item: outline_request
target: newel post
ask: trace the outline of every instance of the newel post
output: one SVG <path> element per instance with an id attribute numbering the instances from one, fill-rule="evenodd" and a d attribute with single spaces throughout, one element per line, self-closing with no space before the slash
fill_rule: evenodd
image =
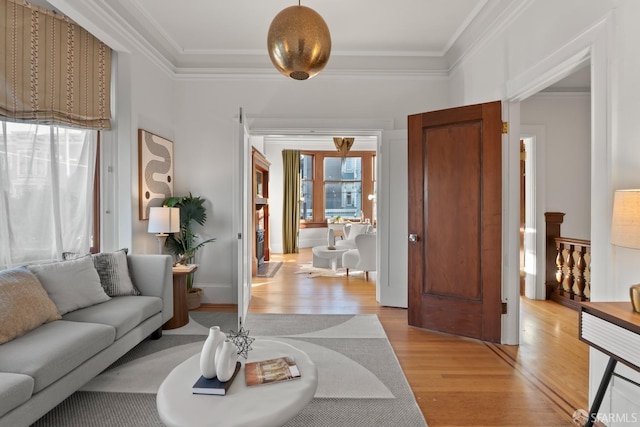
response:
<path id="1" fill-rule="evenodd" d="M 560 212 L 545 212 L 546 236 L 546 262 L 545 273 L 546 299 L 550 299 L 550 296 L 553 291 L 558 285 L 556 278 L 557 265 L 556 264 L 556 259 L 558 252 L 554 238 L 561 236 L 561 226 L 565 214 Z"/>

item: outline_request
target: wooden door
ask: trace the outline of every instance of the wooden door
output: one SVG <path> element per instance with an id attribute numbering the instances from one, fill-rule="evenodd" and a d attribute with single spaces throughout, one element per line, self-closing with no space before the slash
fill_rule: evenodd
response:
<path id="1" fill-rule="evenodd" d="M 500 343 L 501 321 L 502 168 L 501 142 L 502 126 L 500 101 L 412 115 L 408 117 L 409 241 L 409 325 Z"/>

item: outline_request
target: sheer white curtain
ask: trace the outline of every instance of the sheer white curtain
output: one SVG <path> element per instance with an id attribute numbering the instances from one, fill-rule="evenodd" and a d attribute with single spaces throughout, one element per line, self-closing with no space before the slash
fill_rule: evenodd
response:
<path id="1" fill-rule="evenodd" d="M 63 128 L 54 126 L 7 122 L 2 121 L 0 132 L 0 269 L 28 263 L 60 259 L 63 252 L 87 253 L 90 249 L 93 214 L 93 187 L 97 142 L 97 132 L 93 130 Z"/>

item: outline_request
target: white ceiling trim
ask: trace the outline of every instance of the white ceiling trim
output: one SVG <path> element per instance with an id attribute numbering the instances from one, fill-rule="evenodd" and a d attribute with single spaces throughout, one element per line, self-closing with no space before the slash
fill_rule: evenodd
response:
<path id="1" fill-rule="evenodd" d="M 437 57 L 441 57 L 447 52 L 439 51 L 345 51 L 331 50 L 331 56 L 350 57 Z M 234 50 L 230 49 L 185 49 L 180 52 L 191 55 L 253 55 L 268 56 L 267 48 L 263 49 L 238 49 Z"/>
<path id="2" fill-rule="evenodd" d="M 447 53 L 465 31 L 472 23 L 478 16 L 480 12 L 484 9 L 488 2 L 488 0 L 481 0 L 477 5 L 467 17 L 461 24 L 442 50 L 439 53 L 441 57 L 447 54 Z"/>
<path id="3" fill-rule="evenodd" d="M 96 0 L 96 2 L 82 2 L 79 7 L 67 0 L 47 0 L 51 4 L 109 46 L 117 52 L 130 53 L 132 46 L 171 77 L 175 77 L 177 68 L 134 28 L 121 18 L 105 0 Z M 91 20 L 94 16 L 103 26 Z M 102 28 L 109 28 L 110 32 L 105 32 Z"/>
<path id="4" fill-rule="evenodd" d="M 534 2 L 534 0 L 523 0 L 517 1 L 504 0 L 495 4 L 482 19 L 476 20 L 470 24 L 456 42 L 460 47 L 459 52 L 454 52 L 451 48 L 446 56 L 449 60 L 450 66 L 448 71 L 451 73 L 467 59 L 471 58 L 485 46 L 489 42 L 504 32 L 506 28 Z M 468 38 L 471 40 L 462 40 Z M 496 15 L 495 11 L 499 11 Z"/>
<path id="5" fill-rule="evenodd" d="M 129 2 L 124 4 L 131 14 L 138 14 L 144 18 L 159 35 L 178 53 L 187 51 L 180 46 L 144 8 L 140 4 L 137 0 L 129 0 Z"/>
<path id="6" fill-rule="evenodd" d="M 534 0 L 522 0 L 518 1 L 502 0 L 501 3 L 494 4 L 492 9 L 488 15 L 483 19 L 475 21 L 468 26 L 464 35 L 472 39 L 465 43 L 462 40 L 460 52 L 454 53 L 449 57 L 450 61 L 449 73 L 451 73 L 466 60 L 471 58 L 485 46 L 489 42 L 497 37 L 505 31 L 508 26 L 530 6 L 533 4 Z M 479 27 L 485 30 L 480 30 L 473 27 Z M 496 15 L 495 10 L 501 11 Z M 462 35 L 458 40 L 463 39 Z"/>
<path id="7" fill-rule="evenodd" d="M 367 119 L 355 119 L 335 118 L 331 119 L 303 118 L 264 118 L 247 116 L 247 122 L 251 135 L 276 136 L 306 135 L 318 138 L 340 135 L 347 135 L 357 137 L 377 137 L 384 131 L 394 129 L 394 120 L 389 118 Z"/>
<path id="8" fill-rule="evenodd" d="M 314 78 L 330 79 L 379 80 L 386 80 L 390 79 L 399 80 L 446 80 L 449 75 L 448 70 L 375 70 L 355 69 L 343 70 L 335 69 L 329 70 L 325 69 L 321 75 Z M 253 80 L 257 79 L 278 80 L 282 80 L 283 76 L 271 68 L 264 68 L 260 69 L 252 68 L 177 68 L 173 74 L 174 78 L 178 80 Z"/>
<path id="9" fill-rule="evenodd" d="M 153 31 L 157 32 L 165 42 L 156 46 L 146 39 L 141 30 L 131 25 L 105 0 L 82 2 L 80 6 L 67 0 L 47 0 L 53 5 L 88 29 L 117 50 L 127 50 L 126 45 L 132 45 L 173 78 L 186 79 L 256 79 L 283 78 L 269 67 L 255 63 L 248 66 L 234 66 L 232 59 L 234 55 L 245 60 L 262 60 L 267 57 L 266 50 L 216 50 L 182 49 L 145 10 L 137 0 L 122 3 L 128 12 L 143 18 Z M 371 52 L 359 51 L 335 51 L 331 54 L 338 58 L 355 58 L 350 64 L 324 69 L 323 74 L 328 78 L 391 79 L 430 79 L 448 77 L 457 64 L 476 50 L 487 36 L 501 32 L 506 24 L 502 20 L 515 16 L 534 0 L 501 0 L 496 3 L 483 0 L 465 18 L 442 52 L 388 51 Z M 106 33 L 93 23 L 81 22 L 88 9 L 91 17 L 98 15 L 111 31 Z M 207 66 L 217 55 L 227 55 L 227 66 Z M 352 66 L 358 58 L 370 60 L 365 67 Z M 205 58 L 205 62 L 189 60 L 188 56 L 201 58 L 208 55 L 212 58 Z M 172 56 L 171 48 L 178 53 L 178 57 Z M 393 58 L 404 59 L 396 65 Z M 459 56 L 455 56 L 454 50 L 460 52 Z M 159 47 L 164 47 L 167 51 L 163 52 Z M 422 62 L 429 59 L 434 62 Z M 144 31 L 151 31 L 147 26 Z M 464 44 L 470 45 L 463 49 Z"/>

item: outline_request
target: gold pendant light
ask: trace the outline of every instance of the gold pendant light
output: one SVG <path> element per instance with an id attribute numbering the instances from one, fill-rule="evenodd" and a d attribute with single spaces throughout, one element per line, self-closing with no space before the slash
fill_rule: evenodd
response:
<path id="1" fill-rule="evenodd" d="M 269 27 L 267 44 L 270 58 L 276 69 L 284 75 L 297 80 L 305 80 L 314 76 L 323 70 L 329 59 L 331 48 L 331 39 L 328 27 L 323 18 L 311 8 L 303 6 L 299 5 L 286 8 L 277 14 Z"/>
<path id="2" fill-rule="evenodd" d="M 346 157 L 354 142 L 355 138 L 353 137 L 333 137 L 334 144 L 337 150 L 341 154 L 341 158 L 344 160 Z"/>

